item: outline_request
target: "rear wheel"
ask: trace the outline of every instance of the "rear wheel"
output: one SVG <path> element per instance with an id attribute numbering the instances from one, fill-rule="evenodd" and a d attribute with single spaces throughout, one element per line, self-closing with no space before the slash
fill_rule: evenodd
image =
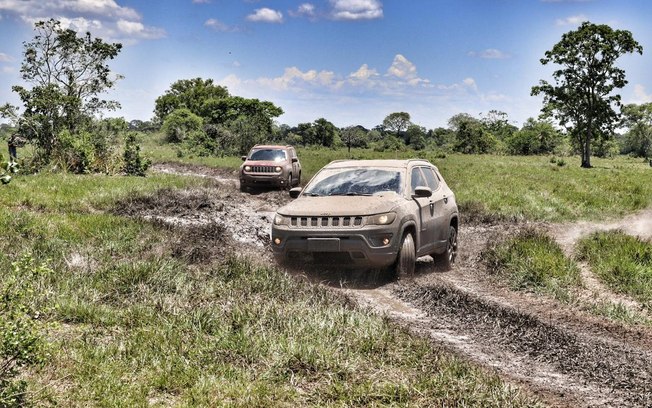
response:
<path id="1" fill-rule="evenodd" d="M 414 274 L 416 258 L 414 240 L 411 233 L 406 233 L 402 240 L 400 249 L 396 263 L 396 273 L 399 278 L 412 276 Z"/>
<path id="2" fill-rule="evenodd" d="M 457 238 L 457 232 L 456 228 L 452 225 L 449 226 L 449 231 L 446 250 L 444 253 L 436 255 L 435 259 L 440 266 L 445 270 L 450 270 L 453 266 L 457 256 L 458 247 Z"/>

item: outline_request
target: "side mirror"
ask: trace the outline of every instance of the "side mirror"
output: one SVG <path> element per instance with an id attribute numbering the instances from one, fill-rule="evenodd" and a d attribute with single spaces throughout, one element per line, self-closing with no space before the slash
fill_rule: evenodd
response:
<path id="1" fill-rule="evenodd" d="M 293 164 L 294 163 L 298 162 L 298 158 L 297 157 L 293 157 L 292 160 Z"/>
<path id="2" fill-rule="evenodd" d="M 289 193 L 290 197 L 294 199 L 298 197 L 300 194 L 302 190 L 302 188 L 300 187 L 295 187 L 291 189 L 290 188 Z"/>
<path id="3" fill-rule="evenodd" d="M 432 191 L 429 187 L 421 186 L 417 186 L 415 189 L 413 197 L 422 198 L 432 197 Z"/>
<path id="4" fill-rule="evenodd" d="M 241 156 L 241 158 L 244 162 L 247 158 L 247 156 L 243 156 L 245 155 Z"/>

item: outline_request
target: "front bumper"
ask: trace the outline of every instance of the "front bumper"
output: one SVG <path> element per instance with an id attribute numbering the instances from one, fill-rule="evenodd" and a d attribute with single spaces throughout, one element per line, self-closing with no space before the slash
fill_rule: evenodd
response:
<path id="1" fill-rule="evenodd" d="M 249 186 L 260 185 L 286 187 L 287 185 L 287 180 L 288 176 L 284 173 L 264 174 L 246 173 L 242 172 L 240 175 L 240 182 L 242 186 Z"/>
<path id="2" fill-rule="evenodd" d="M 302 228 L 293 228 L 286 225 L 273 225 L 271 235 L 272 249 L 276 258 L 282 260 L 298 258 L 302 258 L 307 255 L 311 256 L 313 262 L 337 265 L 348 265 L 358 267 L 387 267 L 396 261 L 400 243 L 396 232 L 392 226 L 367 226 L 360 228 L 330 230 Z M 384 239 L 388 240 L 388 244 L 383 244 Z"/>

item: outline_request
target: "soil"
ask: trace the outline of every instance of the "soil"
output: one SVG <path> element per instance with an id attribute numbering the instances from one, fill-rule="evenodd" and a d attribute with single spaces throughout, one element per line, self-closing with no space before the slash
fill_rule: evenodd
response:
<path id="1" fill-rule="evenodd" d="M 430 338 L 436 347 L 442 347 L 499 375 L 506 381 L 535 394 L 549 406 L 610 407 L 652 407 L 652 328 L 648 325 L 625 325 L 589 313 L 591 304 L 612 303 L 645 315 L 644 308 L 634 300 L 612 292 L 594 277 L 587 265 L 582 265 L 584 287 L 578 289 L 577 302 L 566 304 L 545 296 L 510 290 L 498 277 L 493 276 L 483 260 L 483 252 L 491 245 L 526 229 L 541 229 L 556 239 L 569 257 L 578 239 L 594 231 L 616 229 L 647 239 L 652 239 L 652 208 L 619 220 L 597 223 L 582 222 L 569 224 L 461 221 L 459 234 L 460 255 L 452 271 L 439 271 L 430 257 L 419 258 L 414 277 L 399 280 L 377 271 L 354 271 L 328 270 L 313 266 L 294 266 L 289 272 L 335 288 L 361 306 L 376 311 L 416 334 Z M 221 258 L 233 253 L 248 254 L 264 263 L 272 262 L 269 246 L 269 232 L 275 209 L 290 200 L 287 192 L 274 190 L 240 192 L 236 173 L 207 167 L 165 163 L 153 166 L 153 171 L 188 175 L 207 179 L 204 187 L 188 190 L 165 190 L 150 196 L 134 197 L 120 203 L 114 211 L 119 214 L 151 220 L 178 232 L 175 255 L 199 263 Z"/>

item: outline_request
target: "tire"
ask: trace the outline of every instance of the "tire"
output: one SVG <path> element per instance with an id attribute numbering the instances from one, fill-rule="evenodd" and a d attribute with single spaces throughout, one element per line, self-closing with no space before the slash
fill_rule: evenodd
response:
<path id="1" fill-rule="evenodd" d="M 457 232 L 456 228 L 450 224 L 449 229 L 446 251 L 443 253 L 435 256 L 435 261 L 440 265 L 442 269 L 446 270 L 450 270 L 453 266 L 457 256 L 458 247 L 457 238 Z"/>
<path id="2" fill-rule="evenodd" d="M 289 190 L 292 188 L 293 179 L 292 178 L 292 174 L 291 172 L 288 176 L 288 178 L 286 184 L 286 189 Z"/>
<path id="3" fill-rule="evenodd" d="M 301 177 L 301 172 L 300 172 L 295 184 L 295 186 L 299 186 L 300 185 Z"/>
<path id="4" fill-rule="evenodd" d="M 413 276 L 415 269 L 416 257 L 414 240 L 411 233 L 406 233 L 402 239 L 400 248 L 395 267 L 397 277 L 400 278 Z"/>
<path id="5" fill-rule="evenodd" d="M 247 192 L 247 186 L 242 184 L 243 183 L 240 183 L 240 187 L 239 188 L 241 192 Z"/>

